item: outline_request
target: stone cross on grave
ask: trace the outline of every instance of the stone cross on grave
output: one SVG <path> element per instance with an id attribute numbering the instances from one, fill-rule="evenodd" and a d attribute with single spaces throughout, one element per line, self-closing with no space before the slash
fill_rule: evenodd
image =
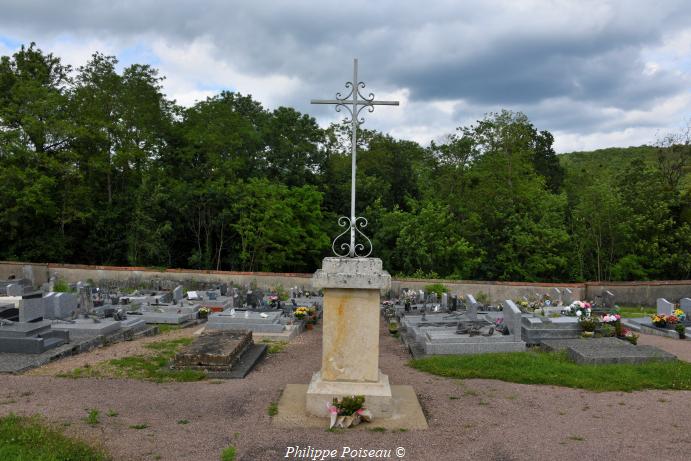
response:
<path id="1" fill-rule="evenodd" d="M 350 218 L 343 216 L 339 218 L 338 223 L 340 227 L 346 227 L 346 230 L 337 236 L 332 243 L 332 249 L 338 257 L 367 257 L 372 251 L 371 241 L 366 237 L 358 227 L 363 228 L 367 226 L 367 218 L 355 216 L 356 172 L 356 164 L 357 154 L 356 150 L 357 138 L 357 127 L 364 122 L 364 118 L 360 118 L 360 112 L 367 107 L 368 112 L 373 112 L 376 105 L 399 106 L 399 101 L 381 101 L 373 99 L 375 94 L 371 93 L 366 97 L 361 94 L 360 89 L 365 89 L 365 83 L 358 80 L 358 60 L 354 58 L 353 69 L 353 79 L 345 84 L 346 89 L 351 89 L 348 95 L 342 97 L 340 92 L 336 94 L 336 99 L 328 100 L 315 99 L 311 100 L 311 104 L 321 104 L 334 105 L 338 113 L 344 107 L 350 115 L 350 119 L 346 118 L 346 122 L 351 124 L 352 128 L 351 141 L 351 207 Z M 369 251 L 365 254 L 357 254 L 365 251 L 365 246 L 361 243 L 355 244 L 356 231 L 369 243 Z M 337 241 L 349 231 L 351 240 L 337 245 Z M 336 249 L 340 246 L 340 252 Z"/>

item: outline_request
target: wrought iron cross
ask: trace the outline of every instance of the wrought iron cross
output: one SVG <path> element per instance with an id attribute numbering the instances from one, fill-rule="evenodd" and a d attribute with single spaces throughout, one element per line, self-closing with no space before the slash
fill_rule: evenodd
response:
<path id="1" fill-rule="evenodd" d="M 343 107 L 350 113 L 350 120 L 346 117 L 345 121 L 352 124 L 351 153 L 351 209 L 350 218 L 342 215 L 338 220 L 339 226 L 347 228 L 335 238 L 332 244 L 332 250 L 338 257 L 368 257 L 372 251 L 372 246 L 371 242 L 358 227 L 363 228 L 367 226 L 367 218 L 355 216 L 356 178 L 356 166 L 357 154 L 356 150 L 357 136 L 357 127 L 364 122 L 364 118 L 360 118 L 360 112 L 366 107 L 371 114 L 375 105 L 399 106 L 399 101 L 379 101 L 374 99 L 374 93 L 369 93 L 368 98 L 362 95 L 359 90 L 365 88 L 365 83 L 358 81 L 358 60 L 354 58 L 353 67 L 353 79 L 345 84 L 346 89 L 350 88 L 350 93 L 342 97 L 340 92 L 336 94 L 336 99 L 330 100 L 311 100 L 311 104 L 324 104 L 335 105 L 335 110 L 339 113 Z M 366 239 L 369 245 L 369 250 L 366 254 L 360 253 L 365 251 L 365 245 L 361 243 L 355 243 L 356 232 Z M 338 240 L 350 231 L 350 242 L 344 242 L 338 245 Z M 340 246 L 340 252 L 336 249 Z"/>

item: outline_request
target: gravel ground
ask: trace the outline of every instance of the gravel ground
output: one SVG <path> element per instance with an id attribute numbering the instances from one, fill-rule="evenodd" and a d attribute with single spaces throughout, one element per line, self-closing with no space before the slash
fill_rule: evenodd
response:
<path id="1" fill-rule="evenodd" d="M 244 380 L 159 384 L 129 380 L 95 379 L 76 380 L 36 375 L 51 370 L 54 374 L 69 362 L 52 364 L 44 370 L 21 376 L 0 375 L 0 413 L 42 414 L 52 421 L 65 424 L 67 432 L 103 445 L 118 460 L 218 460 L 222 449 L 232 444 L 238 449 L 238 460 L 283 460 L 288 446 L 312 447 L 338 450 L 339 457 L 344 447 L 391 450 L 390 459 L 396 459 L 396 447 L 404 447 L 406 460 L 581 460 L 585 459 L 658 460 L 688 459 L 691 448 L 688 430 L 691 419 L 691 391 L 651 391 L 628 393 L 599 393 L 549 386 L 522 385 L 490 380 L 451 380 L 425 374 L 405 366 L 409 356 L 400 343 L 382 332 L 381 347 L 381 367 L 393 384 L 411 384 L 417 392 L 430 426 L 428 431 L 379 432 L 359 428 L 334 434 L 321 429 L 279 429 L 272 426 L 266 407 L 278 399 L 286 383 L 307 383 L 320 365 L 321 333 L 319 328 L 300 336 L 281 353 L 270 356 Z M 133 343 L 125 343 L 70 359 L 69 365 L 80 366 L 97 356 L 100 361 L 126 347 L 137 348 Z M 82 420 L 93 407 L 101 411 L 101 423 L 93 428 Z M 138 430 L 129 427 L 136 424 L 148 424 L 147 428 Z M 105 416 L 109 410 L 117 412 L 118 416 Z M 187 330 L 174 335 L 192 334 Z"/>
<path id="2" fill-rule="evenodd" d="M 642 334 L 638 340 L 638 344 L 643 345 L 651 345 L 667 351 L 675 355 L 681 360 L 691 362 L 691 340 L 680 340 L 661 336 Z"/>

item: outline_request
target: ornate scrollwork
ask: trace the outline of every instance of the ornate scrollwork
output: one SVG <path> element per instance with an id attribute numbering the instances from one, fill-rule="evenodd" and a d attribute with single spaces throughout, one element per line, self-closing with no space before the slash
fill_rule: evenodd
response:
<path id="1" fill-rule="evenodd" d="M 338 220 L 338 225 L 346 229 L 336 237 L 332 243 L 332 249 L 335 255 L 339 257 L 368 257 L 372 251 L 372 245 L 371 240 L 359 229 L 366 227 L 368 223 L 367 219 L 363 217 L 357 217 L 352 219 L 342 215 Z M 355 243 L 355 235 L 360 233 L 360 236 L 366 240 L 366 244 L 360 243 Z M 338 243 L 339 239 L 347 234 L 350 234 L 349 241 Z M 368 248 L 367 254 L 363 252 Z M 340 251 L 336 249 L 340 247 Z"/>

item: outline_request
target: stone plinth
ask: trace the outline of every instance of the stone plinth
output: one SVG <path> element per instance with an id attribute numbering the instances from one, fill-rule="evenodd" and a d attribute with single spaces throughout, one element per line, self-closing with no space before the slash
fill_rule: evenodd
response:
<path id="1" fill-rule="evenodd" d="M 375 382 L 379 380 L 378 360 L 379 356 L 379 289 L 348 289 L 332 288 L 325 290 L 323 321 L 323 344 L 321 373 L 322 379 L 330 381 L 356 381 Z"/>
<path id="2" fill-rule="evenodd" d="M 306 410 L 314 416 L 328 416 L 327 406 L 335 396 L 339 398 L 348 395 L 365 395 L 365 406 L 370 409 L 375 417 L 390 417 L 394 413 L 391 387 L 387 377 L 378 368 L 379 346 L 380 290 L 390 288 L 390 275 L 382 269 L 382 261 L 374 258 L 324 258 L 322 269 L 315 272 L 312 287 L 324 289 L 322 368 L 320 372 L 315 373 L 307 390 Z"/>

